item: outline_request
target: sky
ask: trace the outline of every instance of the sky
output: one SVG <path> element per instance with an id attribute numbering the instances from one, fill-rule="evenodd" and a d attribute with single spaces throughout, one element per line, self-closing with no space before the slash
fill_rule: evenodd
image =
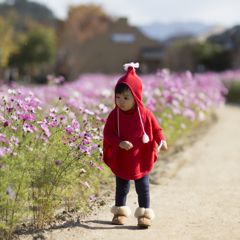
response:
<path id="1" fill-rule="evenodd" d="M 63 19 L 67 18 L 68 5 L 76 5 L 93 3 L 102 6 L 107 14 L 117 17 L 127 17 L 130 25 L 145 25 L 156 22 L 159 23 L 184 22 L 192 21 L 205 23 L 211 25 L 220 25 L 228 27 L 231 27 L 240 23 L 240 0 L 30 0 L 47 5 L 54 13 L 58 18 Z"/>

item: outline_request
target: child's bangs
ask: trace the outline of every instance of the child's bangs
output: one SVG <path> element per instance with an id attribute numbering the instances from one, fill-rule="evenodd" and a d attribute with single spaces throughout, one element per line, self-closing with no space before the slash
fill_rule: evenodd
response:
<path id="1" fill-rule="evenodd" d="M 117 85 L 115 89 L 115 94 L 121 94 L 125 92 L 126 91 L 131 91 L 129 87 L 125 84 L 124 83 L 120 83 L 122 84 Z"/>

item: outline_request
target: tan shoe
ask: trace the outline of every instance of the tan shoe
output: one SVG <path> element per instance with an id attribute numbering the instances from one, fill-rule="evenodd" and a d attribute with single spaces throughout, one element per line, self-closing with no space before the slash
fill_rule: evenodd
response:
<path id="1" fill-rule="evenodd" d="M 125 216 L 118 215 L 114 215 L 113 219 L 112 220 L 112 224 L 117 225 L 124 225 L 125 221 L 127 217 Z"/>
<path id="2" fill-rule="evenodd" d="M 117 207 L 118 206 L 113 206 L 111 209 L 111 213 L 115 214 L 114 215 L 112 220 L 112 224 L 119 225 L 124 225 L 126 219 L 131 213 L 131 211 L 129 207 L 125 206 Z"/>
<path id="3" fill-rule="evenodd" d="M 148 208 L 137 208 L 134 215 L 135 215 L 136 218 L 138 218 L 138 226 L 140 227 L 147 228 L 151 226 L 151 219 L 152 221 L 155 217 L 155 215 L 152 209 Z"/>
<path id="4" fill-rule="evenodd" d="M 143 228 L 147 228 L 151 226 L 151 220 L 149 218 L 143 217 L 138 217 L 138 226 Z"/>

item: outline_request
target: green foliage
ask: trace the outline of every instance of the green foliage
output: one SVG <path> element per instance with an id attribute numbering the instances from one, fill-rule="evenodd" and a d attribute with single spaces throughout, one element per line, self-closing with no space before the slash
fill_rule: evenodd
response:
<path id="1" fill-rule="evenodd" d="M 102 154 L 99 147 L 102 145 L 100 134 L 102 122 L 90 116 L 86 116 L 84 121 L 81 114 L 76 114 L 81 127 L 81 136 L 64 128 L 71 123 L 68 114 L 69 110 L 64 110 L 60 105 L 60 110 L 59 114 L 65 115 L 68 119 L 68 123 L 61 121 L 51 127 L 51 136 L 47 136 L 45 131 L 39 127 L 38 121 L 44 121 L 40 111 L 35 115 L 36 119 L 28 127 L 29 131 L 25 129 L 27 121 L 20 118 L 14 121 L 10 118 L 17 112 L 17 106 L 12 106 L 12 110 L 3 112 L 4 119 L 12 124 L 5 126 L 1 122 L 0 129 L 1 134 L 0 151 L 0 156 L 1 160 L 0 173 L 0 235 L 4 239 L 10 239 L 13 231 L 19 222 L 31 215 L 36 228 L 43 227 L 46 222 L 51 222 L 57 209 L 65 207 L 69 212 L 72 209 L 87 210 L 87 204 L 90 200 L 89 194 L 97 195 L 99 188 L 99 181 L 103 181 L 104 171 L 101 170 L 103 163 L 101 159 Z M 8 147 L 9 142 L 12 150 L 6 155 L 2 153 L 10 150 Z M 55 121 L 54 118 L 49 116 L 47 121 Z M 96 144 L 96 149 L 91 149 L 91 144 Z M 12 105 L 4 99 L 4 105 Z M 34 127 L 39 128 L 39 132 L 33 131 Z M 14 143 L 13 139 L 18 139 Z"/>
<path id="2" fill-rule="evenodd" d="M 197 43 L 195 47 L 194 53 L 196 60 L 197 64 L 201 64 L 204 65 L 207 70 L 209 70 L 218 71 L 223 70 L 229 67 L 228 56 L 227 57 L 228 54 L 222 50 L 222 48 L 219 44 L 208 42 L 210 41 L 204 41 L 206 42 Z"/>
<path id="3" fill-rule="evenodd" d="M 3 19 L 1 16 L 0 19 L 0 59 L 0 67 L 7 67 L 8 65 L 10 56 L 16 49 L 13 42 L 13 37 L 14 33 L 12 24 L 11 23 L 8 19 Z"/>
<path id="4" fill-rule="evenodd" d="M 221 46 L 217 44 L 214 44 L 210 42 L 206 41 L 207 42 L 202 42 L 197 44 L 196 47 L 196 54 L 199 61 L 206 61 L 211 59 L 222 52 Z"/>
<path id="5" fill-rule="evenodd" d="M 226 94 L 227 101 L 231 102 L 235 102 L 240 103 L 240 81 L 236 81 L 232 82 L 228 88 L 228 92 L 229 91 L 227 95 Z"/>
<path id="6" fill-rule="evenodd" d="M 51 29 L 47 29 L 42 27 L 38 27 L 26 33 L 26 35 L 19 39 L 19 49 L 18 53 L 14 54 L 11 59 L 11 63 L 23 66 L 29 65 L 32 66 L 39 64 L 46 63 L 52 63 L 54 59 L 56 50 L 56 38 L 54 33 Z"/>

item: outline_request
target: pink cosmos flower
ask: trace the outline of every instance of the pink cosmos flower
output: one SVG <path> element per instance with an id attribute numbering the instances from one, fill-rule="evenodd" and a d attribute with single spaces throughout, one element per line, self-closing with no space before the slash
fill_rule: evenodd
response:
<path id="1" fill-rule="evenodd" d="M 176 108 L 173 108 L 172 110 L 175 115 L 181 115 L 181 110 Z"/>
<path id="2" fill-rule="evenodd" d="M 12 115 L 11 118 L 16 121 L 19 121 L 17 116 Z"/>
<path id="3" fill-rule="evenodd" d="M 19 143 L 20 141 L 17 137 L 13 136 L 10 138 L 10 142 L 14 143 L 16 146 L 19 146 Z"/>
<path id="4" fill-rule="evenodd" d="M 0 147 L 0 156 L 4 157 L 6 154 L 4 147 Z"/>
<path id="5" fill-rule="evenodd" d="M 28 104 L 23 102 L 19 102 L 19 107 L 20 109 L 27 110 L 28 112 L 29 109 Z"/>
<path id="6" fill-rule="evenodd" d="M 59 77 L 58 75 L 58 77 L 61 82 L 65 81 L 65 78 L 64 77 L 60 75 Z"/>
<path id="7" fill-rule="evenodd" d="M 54 78 L 54 82 L 58 84 L 61 82 L 59 78 Z"/>
<path id="8" fill-rule="evenodd" d="M 11 111 L 14 109 L 12 108 L 7 105 L 6 106 L 6 110 L 10 112 Z"/>
<path id="9" fill-rule="evenodd" d="M 74 132 L 71 126 L 67 126 L 69 127 L 63 127 L 63 129 L 65 129 L 67 134 L 73 134 Z"/>
<path id="10" fill-rule="evenodd" d="M 10 185 L 8 185 L 8 189 L 7 190 L 9 195 L 13 198 L 15 198 L 15 195 Z"/>
<path id="11" fill-rule="evenodd" d="M 102 122 L 107 122 L 102 118 L 101 118 L 98 116 L 96 116 L 96 119 Z"/>
<path id="12" fill-rule="evenodd" d="M 26 144 L 27 151 L 33 151 L 33 149 L 31 148 L 27 145 Z"/>
<path id="13" fill-rule="evenodd" d="M 85 184 L 89 189 L 90 187 L 90 186 L 88 182 L 85 182 Z"/>
<path id="14" fill-rule="evenodd" d="M 186 129 L 186 125 L 183 123 L 181 123 L 180 126 L 184 129 Z"/>
<path id="15" fill-rule="evenodd" d="M 19 114 L 19 117 L 23 119 L 25 121 L 31 121 L 32 119 L 32 117 L 26 114 Z"/>
<path id="16" fill-rule="evenodd" d="M 76 147 L 76 144 L 72 143 L 71 144 L 70 142 L 69 147 Z"/>
<path id="17" fill-rule="evenodd" d="M 53 121 L 55 122 L 51 122 L 47 124 L 51 127 L 55 127 L 59 125 L 61 123 L 58 121 Z"/>
<path id="18" fill-rule="evenodd" d="M 15 131 L 17 130 L 17 128 L 13 126 L 10 127 Z"/>
<path id="19" fill-rule="evenodd" d="M 37 132 L 39 132 L 38 128 L 35 126 L 31 127 Z"/>
<path id="20" fill-rule="evenodd" d="M 96 151 L 98 150 L 98 145 L 93 143 L 91 145 L 91 150 Z"/>
<path id="21" fill-rule="evenodd" d="M 48 139 L 44 136 L 42 135 L 41 134 L 40 139 L 42 139 L 47 143 L 48 143 Z"/>
<path id="22" fill-rule="evenodd" d="M 99 104 L 99 108 L 101 109 L 103 113 L 107 113 L 109 111 L 108 107 L 107 107 L 103 104 Z"/>
<path id="23" fill-rule="evenodd" d="M 91 111 L 90 111 L 87 109 L 85 109 L 85 113 L 89 114 L 90 115 L 94 115 L 95 113 Z"/>
<path id="24" fill-rule="evenodd" d="M 101 148 L 99 148 L 100 153 L 103 154 L 103 149 Z"/>
<path id="25" fill-rule="evenodd" d="M 173 99 L 173 98 L 170 94 L 167 98 L 167 102 L 172 103 Z"/>
<path id="26" fill-rule="evenodd" d="M 50 111 L 52 113 L 56 113 L 57 111 L 57 109 L 55 108 L 51 108 Z"/>
<path id="27" fill-rule="evenodd" d="M 187 118 L 188 119 L 192 122 L 195 120 L 195 115 L 194 111 L 188 108 L 186 108 L 183 112 L 183 117 Z"/>
<path id="28" fill-rule="evenodd" d="M 99 136 L 93 136 L 93 139 L 100 140 L 101 140 L 101 137 Z"/>
<path id="29" fill-rule="evenodd" d="M 90 162 L 90 168 L 93 167 L 95 167 L 93 162 L 93 158 Z"/>
<path id="30" fill-rule="evenodd" d="M 96 201 L 95 200 L 90 194 L 90 198 L 92 201 Z"/>
<path id="31" fill-rule="evenodd" d="M 162 119 L 159 117 L 157 117 L 157 121 L 159 122 L 160 125 L 162 123 Z"/>
<path id="32" fill-rule="evenodd" d="M 24 93 L 19 89 L 17 89 L 17 91 L 19 94 L 20 95 L 24 95 Z"/>
<path id="33" fill-rule="evenodd" d="M 104 170 L 101 166 L 97 165 L 96 168 L 98 168 L 100 170 Z"/>
<path id="34" fill-rule="evenodd" d="M 48 75 L 46 76 L 47 80 L 49 80 L 53 79 L 53 76 L 52 75 Z"/>
<path id="35" fill-rule="evenodd" d="M 51 133 L 49 129 L 48 128 L 47 124 L 43 123 L 45 124 L 42 124 L 40 125 L 42 129 L 49 138 L 51 135 Z"/>
<path id="36" fill-rule="evenodd" d="M 23 129 L 26 133 L 29 132 L 33 133 L 33 129 L 31 125 L 31 124 L 24 123 L 23 128 Z"/>
<path id="37" fill-rule="evenodd" d="M 86 160 L 80 160 L 81 162 L 88 163 Z"/>
<path id="38" fill-rule="evenodd" d="M 10 122 L 9 121 L 5 121 L 4 124 L 5 128 L 6 127 L 10 125 Z"/>
<path id="39" fill-rule="evenodd" d="M 72 127 L 74 130 L 79 129 L 80 125 L 78 121 L 74 120 L 72 120 Z"/>
<path id="40" fill-rule="evenodd" d="M 79 133 L 81 134 L 77 133 L 76 136 L 83 138 L 85 136 L 84 133 Z"/>
<path id="41" fill-rule="evenodd" d="M 86 152 L 87 151 L 87 147 L 84 146 L 84 145 L 80 145 L 78 146 L 81 152 Z"/>

